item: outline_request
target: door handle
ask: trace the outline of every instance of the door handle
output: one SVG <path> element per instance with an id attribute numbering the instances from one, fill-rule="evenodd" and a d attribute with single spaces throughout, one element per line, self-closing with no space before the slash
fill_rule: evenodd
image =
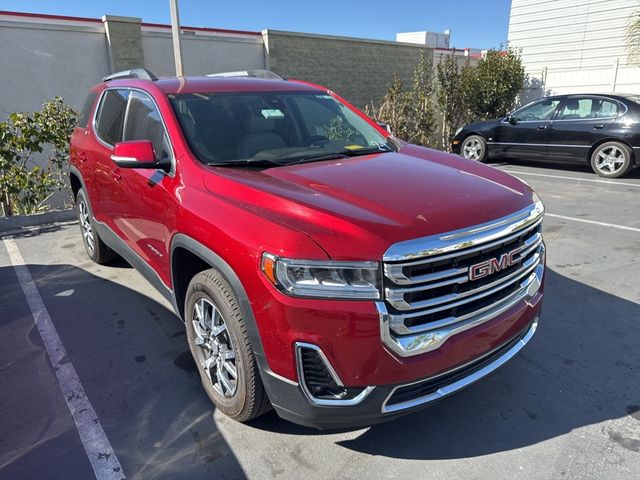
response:
<path id="1" fill-rule="evenodd" d="M 597 125 L 593 127 L 594 130 L 603 129 L 604 127 L 604 125 L 602 124 L 598 125 Z"/>
<path id="2" fill-rule="evenodd" d="M 546 125 L 541 125 L 536 128 L 539 130 L 543 130 L 547 129 L 548 126 Z"/>
<path id="3" fill-rule="evenodd" d="M 112 178 L 116 181 L 120 181 L 122 180 L 122 176 L 119 172 L 118 170 L 112 170 Z"/>

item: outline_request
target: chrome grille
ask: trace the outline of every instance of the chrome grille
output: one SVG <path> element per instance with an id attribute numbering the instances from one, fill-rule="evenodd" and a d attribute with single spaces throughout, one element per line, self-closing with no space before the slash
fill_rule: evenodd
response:
<path id="1" fill-rule="evenodd" d="M 488 224 L 393 246 L 385 257 L 384 268 L 384 287 L 385 303 L 378 303 L 381 316 L 383 340 L 402 356 L 414 355 L 439 348 L 450 336 L 489 320 L 537 290 L 542 276 L 544 248 L 542 237 L 543 204 L 537 203 L 526 209 Z M 474 274 L 488 265 L 495 267 L 480 278 L 474 278 Z"/>

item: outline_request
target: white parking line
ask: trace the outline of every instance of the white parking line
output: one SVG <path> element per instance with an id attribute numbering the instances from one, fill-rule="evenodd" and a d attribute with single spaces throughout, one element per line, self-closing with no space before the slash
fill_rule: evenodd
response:
<path id="1" fill-rule="evenodd" d="M 4 243 L 48 355 L 51 364 L 53 368 L 60 388 L 64 396 L 76 426 L 82 443 L 97 480 L 120 480 L 125 478 L 123 470 L 91 404 L 84 390 L 73 364 L 68 360 L 66 350 L 58 334 L 36 286 L 13 237 L 4 237 Z"/>
<path id="2" fill-rule="evenodd" d="M 527 172 L 520 171 L 507 169 L 499 169 L 511 174 L 518 175 L 525 175 L 543 177 L 559 179 L 569 180 L 573 180 L 581 182 L 586 182 L 603 183 L 608 185 L 621 186 L 629 186 L 633 187 L 640 188 L 640 183 L 637 184 L 625 182 L 621 182 L 609 180 L 587 179 L 576 177 L 557 175 L 544 174 Z"/>
<path id="3" fill-rule="evenodd" d="M 640 228 L 632 227 L 621 225 L 608 223 L 567 216 L 556 214 L 549 213 L 545 213 L 545 217 L 549 217 L 572 221 L 589 224 L 612 228 L 629 231 L 640 233 Z"/>

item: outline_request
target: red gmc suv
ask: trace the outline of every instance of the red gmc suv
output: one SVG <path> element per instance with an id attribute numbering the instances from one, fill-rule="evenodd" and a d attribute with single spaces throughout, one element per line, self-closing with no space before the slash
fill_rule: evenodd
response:
<path id="1" fill-rule="evenodd" d="M 507 362 L 530 340 L 536 329 L 542 300 L 545 254 L 542 232 L 543 204 L 527 185 L 505 173 L 476 162 L 402 142 L 330 90 L 304 82 L 278 79 L 257 73 L 157 79 L 147 70 L 136 69 L 112 75 L 91 89 L 70 147 L 70 175 L 86 252 L 95 262 L 106 263 L 117 253 L 138 269 L 172 304 L 185 324 L 189 346 L 198 366 L 204 388 L 216 407 L 232 418 L 246 422 L 273 407 L 283 419 L 318 428 L 337 428 L 367 425 L 412 412 L 468 386 Z"/>

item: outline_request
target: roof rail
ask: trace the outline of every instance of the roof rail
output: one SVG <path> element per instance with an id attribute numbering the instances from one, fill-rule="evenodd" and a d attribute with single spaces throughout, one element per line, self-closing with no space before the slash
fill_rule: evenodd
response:
<path id="1" fill-rule="evenodd" d="M 267 70 L 248 70 L 244 71 L 237 71 L 208 74 L 205 76 L 210 77 L 249 77 L 265 79 L 269 79 L 284 80 L 283 78 L 271 71 Z"/>
<path id="2" fill-rule="evenodd" d="M 150 71 L 144 68 L 135 68 L 118 72 L 106 76 L 102 79 L 103 83 L 111 80 L 128 78 L 141 79 L 155 81 L 157 80 L 157 77 Z"/>

